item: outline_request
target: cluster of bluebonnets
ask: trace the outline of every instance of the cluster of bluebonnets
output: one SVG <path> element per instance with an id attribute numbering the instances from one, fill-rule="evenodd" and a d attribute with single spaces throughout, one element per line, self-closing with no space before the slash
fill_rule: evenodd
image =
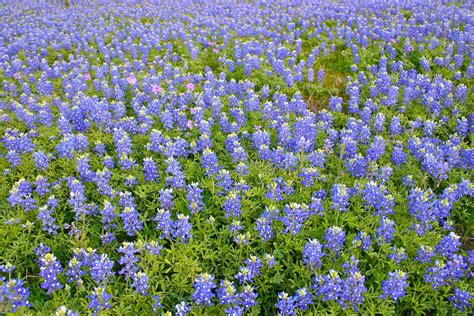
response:
<path id="1" fill-rule="evenodd" d="M 0 312 L 70 315 L 87 314 L 276 314 L 361 312 L 366 314 L 471 312 L 474 266 L 472 244 L 473 150 L 474 7 L 471 1 L 248 1 L 7 1 L 0 4 L 0 138 L 1 189 Z"/>

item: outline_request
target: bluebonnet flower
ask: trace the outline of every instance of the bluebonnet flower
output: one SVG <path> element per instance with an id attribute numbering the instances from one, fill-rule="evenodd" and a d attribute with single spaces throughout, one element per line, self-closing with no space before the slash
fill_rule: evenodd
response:
<path id="1" fill-rule="evenodd" d="M 49 252 L 48 246 L 43 252 L 38 246 L 35 250 L 39 256 L 37 260 L 40 270 L 38 276 L 44 279 L 42 283 L 41 282 L 41 287 L 46 290 L 48 295 L 54 291 L 63 287 L 63 284 L 59 283 L 58 276 L 63 270 L 61 264 L 53 254 Z"/>
<path id="2" fill-rule="evenodd" d="M 309 306 L 313 303 L 311 294 L 308 290 L 307 288 L 301 288 L 299 289 L 298 289 L 293 297 L 294 297 L 297 308 L 301 311 L 303 310 L 307 310 Z"/>
<path id="3" fill-rule="evenodd" d="M 284 210 L 284 216 L 280 216 L 279 219 L 285 227 L 282 231 L 282 233 L 286 233 L 290 232 L 291 234 L 296 235 L 303 227 L 306 221 L 310 216 L 311 214 L 307 205 L 298 203 L 291 203 L 284 206 L 283 212 Z"/>
<path id="4" fill-rule="evenodd" d="M 269 254 L 264 254 L 264 258 L 265 264 L 269 267 L 267 268 L 271 268 L 275 266 L 276 264 L 276 262 L 274 256 Z"/>
<path id="5" fill-rule="evenodd" d="M 23 306 L 28 307 L 32 305 L 29 301 L 30 292 L 28 287 L 24 283 L 21 279 L 11 278 L 10 277 L 7 281 L 4 277 L 0 277 L 0 300 L 2 303 L 2 307 L 3 311 L 16 313 L 17 309 Z"/>
<path id="6" fill-rule="evenodd" d="M 128 175 L 124 182 L 124 185 L 127 187 L 132 187 L 136 185 L 137 183 L 137 178 L 132 175 Z"/>
<path id="7" fill-rule="evenodd" d="M 166 183 L 171 186 L 177 188 L 183 188 L 185 184 L 184 175 L 184 174 L 181 169 L 181 166 L 178 160 L 172 157 L 171 157 L 166 161 L 167 163 L 166 172 L 171 175 L 170 176 L 166 178 Z"/>
<path id="8" fill-rule="evenodd" d="M 97 315 L 101 310 L 103 310 L 107 309 L 111 307 L 110 300 L 112 296 L 111 294 L 107 293 L 105 286 L 99 286 L 94 288 L 93 293 L 87 296 L 90 300 L 87 307 L 93 311 L 93 315 Z"/>
<path id="9" fill-rule="evenodd" d="M 401 165 L 402 164 L 406 161 L 407 154 L 403 151 L 403 145 L 399 142 L 397 142 L 394 146 L 391 155 L 391 161 L 397 166 Z"/>
<path id="10" fill-rule="evenodd" d="M 330 98 L 329 101 L 328 107 L 331 111 L 338 112 L 342 111 L 343 98 L 334 96 Z"/>
<path id="11" fill-rule="evenodd" d="M 471 302 L 472 296 L 470 293 L 466 291 L 462 291 L 461 289 L 457 288 L 454 289 L 454 293 L 453 295 L 448 297 L 448 299 L 452 302 L 454 307 L 463 312 L 470 309 L 471 305 L 470 300 Z"/>
<path id="12" fill-rule="evenodd" d="M 389 131 L 391 135 L 400 135 L 402 131 L 402 127 L 400 122 L 400 118 L 397 116 L 393 116 L 390 122 Z"/>
<path id="13" fill-rule="evenodd" d="M 217 182 L 216 185 L 224 191 L 224 193 L 228 192 L 231 190 L 234 183 L 233 179 L 232 179 L 229 171 L 224 169 L 220 169 L 216 177 Z"/>
<path id="14" fill-rule="evenodd" d="M 145 248 L 151 256 L 152 255 L 159 255 L 161 250 L 163 247 L 159 245 L 160 244 L 156 241 L 151 241 L 145 244 Z"/>
<path id="15" fill-rule="evenodd" d="M 145 181 L 154 181 L 159 177 L 156 165 L 152 158 L 151 158 L 147 157 L 149 158 L 144 158 L 143 163 L 143 173 Z"/>
<path id="16" fill-rule="evenodd" d="M 91 169 L 90 171 L 90 166 L 89 164 L 90 158 L 88 154 L 84 154 L 82 155 L 77 157 L 76 162 L 76 168 L 82 180 L 86 182 L 90 182 L 94 178 L 95 174 Z"/>
<path id="17" fill-rule="evenodd" d="M 113 265 L 113 261 L 110 260 L 106 254 L 102 254 L 98 259 L 94 261 L 90 269 L 90 273 L 92 278 L 96 283 L 107 282 L 107 278 L 113 276 L 114 274 L 112 270 Z"/>
<path id="18" fill-rule="evenodd" d="M 231 233 L 235 235 L 243 229 L 243 227 L 240 220 L 234 219 L 233 219 L 231 224 L 228 225 L 228 228 Z"/>
<path id="19" fill-rule="evenodd" d="M 436 252 L 441 255 L 450 258 L 452 257 L 454 253 L 458 251 L 461 244 L 460 240 L 459 242 L 460 237 L 455 234 L 454 232 L 450 232 L 449 234 L 442 238 L 435 248 Z"/>
<path id="20" fill-rule="evenodd" d="M 280 292 L 278 295 L 278 300 L 276 304 L 274 306 L 278 308 L 280 316 L 281 315 L 296 315 L 296 308 L 295 299 L 294 297 L 289 295 L 285 292 Z"/>
<path id="21" fill-rule="evenodd" d="M 226 212 L 225 217 L 240 217 L 242 213 L 241 206 L 241 197 L 237 192 L 233 191 L 232 191 L 230 192 L 229 192 L 223 204 L 223 208 L 225 212 Z"/>
<path id="22" fill-rule="evenodd" d="M 157 210 L 157 214 L 153 219 L 153 221 L 157 222 L 156 227 L 157 230 L 161 230 L 162 232 L 161 238 L 170 238 L 173 231 L 174 223 L 174 222 L 171 218 L 171 212 L 163 209 L 159 209 Z"/>
<path id="23" fill-rule="evenodd" d="M 349 191 L 346 185 L 342 184 L 334 184 L 331 190 L 331 197 L 332 203 L 331 208 L 336 210 L 339 212 L 345 212 L 347 211 L 347 207 L 349 204 Z"/>
<path id="24" fill-rule="evenodd" d="M 233 282 L 226 280 L 221 280 L 219 286 L 217 290 L 217 295 L 218 301 L 220 305 L 228 306 L 232 306 L 238 302 L 238 298 L 237 291 L 233 283 Z"/>
<path id="25" fill-rule="evenodd" d="M 353 240 L 352 243 L 354 246 L 359 247 L 364 251 L 369 251 L 370 248 L 372 244 L 371 238 L 369 234 L 368 234 L 364 231 L 360 231 Z"/>
<path id="26" fill-rule="evenodd" d="M 78 316 L 78 313 L 68 309 L 66 306 L 60 306 L 55 312 L 55 316 Z"/>
<path id="27" fill-rule="evenodd" d="M 380 219 L 379 225 L 376 229 L 376 239 L 378 239 L 378 244 L 386 243 L 390 244 L 390 243 L 394 237 L 395 229 L 395 222 L 385 217 L 384 217 Z"/>
<path id="28" fill-rule="evenodd" d="M 10 168 L 13 168 L 21 164 L 22 159 L 18 152 L 14 150 L 9 150 L 6 155 L 6 158 L 10 164 Z"/>
<path id="29" fill-rule="evenodd" d="M 133 282 L 131 283 L 131 287 L 132 287 L 140 294 L 145 296 L 149 294 L 147 292 L 149 288 L 150 287 L 148 283 L 149 278 L 148 277 L 144 272 L 138 272 L 134 274 L 133 274 L 132 278 Z"/>
<path id="30" fill-rule="evenodd" d="M 104 229 L 107 230 L 110 228 L 114 228 L 118 225 L 114 223 L 114 222 L 117 215 L 115 212 L 115 208 L 113 204 L 112 204 L 107 200 L 104 201 L 104 206 L 100 212 L 102 216 L 101 220 L 103 224 Z"/>
<path id="31" fill-rule="evenodd" d="M 122 220 L 123 228 L 129 236 L 133 236 L 139 231 L 143 229 L 143 224 L 141 220 L 139 218 L 139 214 L 134 207 L 124 207 L 126 208 L 122 211 L 120 215 Z"/>
<path id="32" fill-rule="evenodd" d="M 426 263 L 431 262 L 432 257 L 435 255 L 435 254 L 432 247 L 428 246 L 421 245 L 419 249 L 416 251 L 417 255 L 418 256 L 414 259 L 417 261 L 421 263 Z"/>
<path id="33" fill-rule="evenodd" d="M 286 183 L 283 178 L 279 177 L 280 178 L 274 178 L 271 183 L 267 186 L 267 193 L 265 193 L 265 197 L 274 201 L 279 201 L 283 200 L 288 196 L 294 193 L 294 190 L 290 183 Z"/>
<path id="34" fill-rule="evenodd" d="M 336 226 L 332 226 L 327 229 L 324 238 L 326 242 L 324 246 L 324 247 L 334 251 L 337 255 L 339 252 L 342 248 L 345 241 L 345 232 L 340 227 Z"/>
<path id="35" fill-rule="evenodd" d="M 384 139 L 380 136 L 375 136 L 373 142 L 372 142 L 367 150 L 366 155 L 368 160 L 371 161 L 375 161 L 379 159 L 385 152 L 385 143 Z"/>
<path id="36" fill-rule="evenodd" d="M 153 295 L 152 298 L 153 302 L 152 307 L 153 313 L 157 314 L 159 309 L 162 309 L 163 307 L 161 303 L 161 299 L 159 295 Z"/>
<path id="37" fill-rule="evenodd" d="M 395 265 L 399 265 L 401 261 L 406 260 L 407 256 L 406 257 L 405 249 L 402 247 L 399 248 L 394 246 L 393 248 L 392 246 L 392 253 L 388 254 L 387 258 L 394 260 L 394 262 L 397 264 Z"/>
<path id="38" fill-rule="evenodd" d="M 343 296 L 346 301 L 353 307 L 356 312 L 358 311 L 357 305 L 360 305 L 364 299 L 363 293 L 368 292 L 364 284 L 365 280 L 365 276 L 364 276 L 358 271 L 353 272 L 348 275 L 344 285 L 344 292 Z"/>
<path id="39" fill-rule="evenodd" d="M 327 275 L 317 275 L 313 278 L 314 283 L 312 287 L 315 292 L 315 297 L 322 296 L 321 301 L 333 300 L 339 304 L 343 304 L 341 295 L 343 292 L 344 281 L 335 270 L 331 269 Z"/>
<path id="40" fill-rule="evenodd" d="M 192 298 L 197 305 L 212 306 L 212 300 L 215 295 L 212 290 L 217 286 L 214 282 L 214 276 L 207 273 L 204 273 L 199 275 L 193 283 L 194 293 L 192 294 Z"/>
<path id="41" fill-rule="evenodd" d="M 320 268 L 322 263 L 322 258 L 324 254 L 322 250 L 322 246 L 318 240 L 316 239 L 309 239 L 303 248 L 303 264 L 307 265 L 313 271 Z"/>
<path id="42" fill-rule="evenodd" d="M 373 127 L 376 132 L 380 133 L 384 130 L 385 118 L 384 114 L 380 112 L 375 116 Z"/>
<path id="43" fill-rule="evenodd" d="M 367 172 L 367 159 L 359 153 L 357 153 L 356 156 L 348 160 L 346 160 L 345 164 L 347 172 L 351 174 L 353 176 L 357 178 L 361 178 L 365 176 Z"/>
<path id="44" fill-rule="evenodd" d="M 301 184 L 305 187 L 309 187 L 313 185 L 315 180 L 319 178 L 319 173 L 317 169 L 313 167 L 309 167 L 311 168 L 303 168 L 299 174 L 298 175 L 301 179 L 302 177 Z"/>
<path id="45" fill-rule="evenodd" d="M 127 280 L 134 276 L 138 268 L 136 264 L 140 260 L 134 255 L 139 251 L 135 247 L 133 241 L 132 243 L 124 242 L 122 246 L 118 248 L 117 252 L 123 255 L 118 259 L 118 263 L 123 266 L 121 270 L 118 273 L 125 276 L 126 281 Z"/>
<path id="46" fill-rule="evenodd" d="M 180 239 L 182 242 L 187 243 L 188 241 L 192 236 L 191 230 L 192 226 L 189 222 L 189 216 L 185 216 L 184 214 L 178 214 L 177 219 L 174 224 L 174 229 L 172 233 L 173 238 L 178 239 Z"/>
<path id="47" fill-rule="evenodd" d="M 454 281 L 458 281 L 464 274 L 465 271 L 468 267 L 461 255 L 453 255 L 451 259 L 449 259 L 445 262 L 436 259 L 434 266 L 426 268 L 427 273 L 424 276 L 426 283 L 431 283 L 432 287 L 436 290 L 440 287 L 446 284 L 452 285 Z"/>
<path id="48" fill-rule="evenodd" d="M 183 316 L 187 314 L 187 313 L 191 311 L 191 307 L 185 302 L 183 301 L 178 304 L 175 305 L 175 309 L 176 313 L 177 316 Z"/>
<path id="49" fill-rule="evenodd" d="M 250 256 L 250 258 L 245 260 L 244 263 L 246 264 L 245 266 L 240 268 L 239 272 L 235 275 L 236 279 L 241 283 L 248 282 L 252 282 L 254 278 L 260 274 L 260 271 L 263 266 L 261 259 L 255 256 Z"/>
<path id="50" fill-rule="evenodd" d="M 398 270 L 394 271 L 388 273 L 388 279 L 382 281 L 381 285 L 382 293 L 380 297 L 383 298 L 389 297 L 395 301 L 396 301 L 405 296 L 406 292 L 405 288 L 409 285 L 406 280 L 408 275 L 404 272 Z"/>
<path id="51" fill-rule="evenodd" d="M 217 155 L 209 148 L 207 148 L 202 152 L 201 161 L 202 166 L 205 170 L 205 174 L 208 175 L 213 175 L 217 174 L 219 170 L 218 161 Z"/>
<path id="52" fill-rule="evenodd" d="M 76 247 L 73 251 L 73 256 L 70 260 L 68 264 L 68 268 L 65 273 L 68 282 L 74 282 L 80 286 L 84 283 L 81 278 L 87 273 L 84 269 L 87 265 L 87 255 L 84 250 Z"/>
<path id="53" fill-rule="evenodd" d="M 322 68 L 317 71 L 317 80 L 319 84 L 322 84 L 324 79 L 325 73 L 324 69 Z"/>
<path id="54" fill-rule="evenodd" d="M 253 286 L 248 285 L 244 285 L 241 293 L 239 293 L 239 297 L 241 300 L 241 305 L 246 311 L 250 310 L 251 307 L 256 305 L 257 303 L 256 299 L 258 295 L 254 290 Z"/>
<path id="55" fill-rule="evenodd" d="M 50 196 L 48 199 L 47 204 L 43 206 L 38 209 L 38 219 L 41 220 L 42 224 L 42 229 L 50 234 L 54 235 L 57 234 L 57 230 L 59 229 L 59 226 L 55 224 L 56 220 L 51 216 L 58 204 L 59 200 L 54 197 L 55 196 Z"/>
<path id="56" fill-rule="evenodd" d="M 104 144 L 99 140 L 94 143 L 94 146 L 93 151 L 98 155 L 105 155 L 107 153 L 106 150 L 105 144 Z"/>
<path id="57" fill-rule="evenodd" d="M 322 149 L 318 149 L 314 151 L 313 151 L 307 155 L 309 156 L 307 157 L 309 162 L 313 167 L 324 168 L 325 163 L 326 161 L 326 157 L 325 153 Z"/>
<path id="58" fill-rule="evenodd" d="M 260 216 L 255 222 L 255 230 L 258 232 L 259 236 L 263 242 L 268 240 L 272 238 L 274 234 L 273 231 L 272 223 L 272 219 L 268 216 Z"/>
<path id="59" fill-rule="evenodd" d="M 160 189 L 159 192 L 160 196 L 159 194 L 158 201 L 160 202 L 161 206 L 161 208 L 166 210 L 170 210 L 174 207 L 173 194 L 173 189 Z"/>
<path id="60" fill-rule="evenodd" d="M 256 276 L 260 274 L 260 270 L 263 266 L 263 264 L 261 261 L 261 259 L 256 256 L 252 255 L 249 258 L 244 261 L 248 268 L 254 276 Z"/>
<path id="61" fill-rule="evenodd" d="M 36 151 L 38 152 L 33 153 L 33 156 L 36 168 L 37 168 L 41 171 L 43 171 L 48 168 L 49 164 L 49 159 L 48 155 L 41 151 Z"/>
<path id="62" fill-rule="evenodd" d="M 366 182 L 364 188 L 360 190 L 360 194 L 366 205 L 373 207 L 375 209 L 374 216 L 381 215 L 385 215 L 392 214 L 394 205 L 393 196 L 389 194 L 387 189 L 383 185 L 379 186 L 376 182 L 372 181 Z"/>

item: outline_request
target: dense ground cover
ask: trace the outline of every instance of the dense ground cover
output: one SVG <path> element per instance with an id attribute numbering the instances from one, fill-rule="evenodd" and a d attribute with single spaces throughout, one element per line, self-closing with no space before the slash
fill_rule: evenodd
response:
<path id="1" fill-rule="evenodd" d="M 323 1 L 71 1 L 66 2 L 6 1 L 0 4 L 0 266 L 0 312 L 43 314 L 179 314 L 311 314 L 470 313 L 472 306 L 474 262 L 473 170 L 474 94 L 474 7 L 471 1 Z"/>

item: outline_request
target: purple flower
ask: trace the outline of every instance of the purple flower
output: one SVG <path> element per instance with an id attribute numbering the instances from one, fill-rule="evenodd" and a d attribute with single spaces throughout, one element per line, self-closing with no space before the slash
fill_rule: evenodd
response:
<path id="1" fill-rule="evenodd" d="M 388 254 L 387 258 L 394 260 L 397 266 L 399 265 L 401 261 L 406 260 L 407 256 L 406 257 L 405 249 L 401 247 L 399 248 L 395 247 L 392 247 L 392 253 Z"/>
<path id="2" fill-rule="evenodd" d="M 136 264 L 140 260 L 134 255 L 139 251 L 134 247 L 134 243 L 130 243 L 124 242 L 123 245 L 119 248 L 117 252 L 123 255 L 118 259 L 118 263 L 123 266 L 121 270 L 118 273 L 125 276 L 126 281 L 133 276 L 134 276 L 138 268 Z"/>
<path id="3" fill-rule="evenodd" d="M 189 216 L 185 216 L 184 214 L 178 214 L 177 219 L 174 224 L 174 229 L 172 233 L 173 238 L 178 239 L 180 239 L 182 242 L 187 243 L 188 241 L 192 236 L 191 230 L 192 226 L 189 222 Z"/>
<path id="4" fill-rule="evenodd" d="M 443 256 L 450 258 L 452 257 L 454 253 L 458 251 L 461 244 L 461 243 L 459 239 L 461 238 L 454 233 L 455 232 L 450 232 L 447 236 L 443 237 L 440 241 L 436 246 L 435 249 L 437 253 Z"/>
<path id="5" fill-rule="evenodd" d="M 372 243 L 370 235 L 363 231 L 360 231 L 353 240 L 352 243 L 354 246 L 359 247 L 364 251 L 369 251 L 370 246 L 371 248 Z"/>
<path id="6" fill-rule="evenodd" d="M 253 286 L 248 285 L 244 285 L 244 286 L 241 293 L 239 293 L 239 296 L 241 300 L 241 305 L 246 311 L 250 310 L 251 307 L 256 305 L 257 303 L 256 299 L 258 295 L 254 290 Z"/>
<path id="7" fill-rule="evenodd" d="M 376 229 L 376 238 L 378 239 L 378 243 L 380 244 L 384 243 L 384 242 L 389 244 L 394 237 L 395 229 L 395 222 L 385 217 L 384 217 L 380 219 L 380 224 Z"/>
<path id="8" fill-rule="evenodd" d="M 170 238 L 173 231 L 174 223 L 174 222 L 171 218 L 171 212 L 163 209 L 159 209 L 157 210 L 157 214 L 153 219 L 153 221 L 157 222 L 156 227 L 157 230 L 161 230 L 162 234 L 160 238 Z"/>
<path id="9" fill-rule="evenodd" d="M 472 299 L 472 295 L 469 292 L 460 290 L 459 288 L 455 288 L 454 290 L 454 294 L 453 295 L 448 297 L 448 299 L 452 302 L 454 307 L 463 312 L 470 309 L 471 305 L 470 300 Z"/>
<path id="10" fill-rule="evenodd" d="M 7 280 L 3 277 L 0 277 L 0 292 L 1 294 L 0 299 L 2 302 L 2 307 L 5 308 L 4 311 L 8 312 L 10 311 L 15 313 L 17 309 L 23 306 L 27 307 L 31 306 L 29 299 L 30 292 L 28 287 L 25 286 L 24 282 L 20 279 L 11 278 Z"/>
<path id="11" fill-rule="evenodd" d="M 309 239 L 303 248 L 303 264 L 307 265 L 308 267 L 309 268 L 313 271 L 320 268 L 322 263 L 321 260 L 324 255 L 323 251 L 322 250 L 322 246 L 318 240 L 316 239 Z"/>
<path id="12" fill-rule="evenodd" d="M 92 310 L 94 315 L 98 314 L 101 310 L 107 309 L 111 307 L 111 305 L 109 301 L 112 296 L 112 295 L 107 293 L 106 290 L 105 286 L 97 286 L 99 287 L 95 287 L 93 293 L 87 296 L 90 300 L 88 306 L 88 308 Z"/>
<path id="13" fill-rule="evenodd" d="M 149 288 L 150 287 L 148 283 L 149 278 L 148 277 L 145 273 L 141 272 L 136 272 L 132 277 L 133 283 L 132 281 L 131 287 L 132 287 L 139 293 L 145 296 L 149 294 L 147 292 Z"/>
<path id="14" fill-rule="evenodd" d="M 40 270 L 38 276 L 44 279 L 42 283 L 41 282 L 41 287 L 46 290 L 48 295 L 54 291 L 63 287 L 63 284 L 59 283 L 58 276 L 62 271 L 63 269 L 60 263 L 54 255 L 54 254 L 48 252 L 40 255 L 40 256 L 37 260 Z"/>
<path id="15" fill-rule="evenodd" d="M 33 152 L 33 156 L 36 168 L 37 168 L 41 171 L 43 171 L 48 168 L 49 162 L 49 157 L 45 153 L 41 151 L 38 151 L 34 153 Z"/>
<path id="16" fill-rule="evenodd" d="M 99 259 L 95 260 L 90 269 L 90 273 L 92 278 L 96 283 L 107 282 L 107 278 L 112 276 L 115 274 L 112 270 L 113 265 L 113 261 L 110 260 L 106 254 L 102 254 Z"/>
<path id="17" fill-rule="evenodd" d="M 281 315 L 296 315 L 296 309 L 295 298 L 291 296 L 284 292 L 280 292 L 278 295 L 278 300 L 276 304 L 274 306 L 278 308 L 280 316 Z"/>
<path id="18" fill-rule="evenodd" d="M 226 280 L 221 280 L 220 283 L 219 287 L 217 290 L 217 295 L 218 301 L 220 305 L 231 306 L 237 303 L 238 302 L 238 298 L 235 286 L 234 286 L 233 282 Z"/>
<path id="19" fill-rule="evenodd" d="M 388 273 L 388 279 L 382 281 L 381 285 L 382 291 L 381 298 L 389 297 L 396 301 L 406 295 L 405 289 L 408 285 L 407 278 L 407 274 L 404 272 L 398 270 L 394 271 Z"/>
<path id="20" fill-rule="evenodd" d="M 159 177 L 156 165 L 152 158 L 144 158 L 143 163 L 143 169 L 144 177 L 145 181 L 155 181 Z"/>
<path id="21" fill-rule="evenodd" d="M 242 212 L 241 209 L 241 197 L 237 192 L 233 191 L 229 192 L 224 203 L 223 204 L 223 208 L 225 212 L 226 212 L 225 217 L 240 217 Z"/>
<path id="22" fill-rule="evenodd" d="M 346 185 L 342 184 L 336 184 L 332 187 L 331 192 L 331 197 L 332 203 L 331 208 L 336 210 L 339 212 L 346 212 L 347 210 L 347 206 L 349 205 L 349 201 L 348 201 L 350 196 L 349 191 Z"/>
<path id="23" fill-rule="evenodd" d="M 158 201 L 160 202 L 161 206 L 164 210 L 169 210 L 173 209 L 174 205 L 173 196 L 173 189 L 161 189 L 159 190 L 160 196 L 159 194 Z"/>
<path id="24" fill-rule="evenodd" d="M 207 273 L 204 273 L 199 275 L 193 283 L 194 293 L 192 294 L 192 298 L 197 305 L 209 306 L 213 305 L 212 300 L 215 295 L 212 291 L 216 286 L 214 280 L 214 276 Z"/>
<path id="25" fill-rule="evenodd" d="M 327 243 L 323 246 L 333 251 L 337 254 L 339 253 L 339 252 L 342 248 L 345 241 L 345 232 L 340 227 L 336 226 L 329 227 L 326 231 L 324 238 L 326 242 Z"/>
<path id="26" fill-rule="evenodd" d="M 143 229 L 143 224 L 141 220 L 139 218 L 139 213 L 132 207 L 126 207 L 122 212 L 120 215 L 122 220 L 123 227 L 126 232 L 128 236 L 133 236 L 138 232 Z"/>

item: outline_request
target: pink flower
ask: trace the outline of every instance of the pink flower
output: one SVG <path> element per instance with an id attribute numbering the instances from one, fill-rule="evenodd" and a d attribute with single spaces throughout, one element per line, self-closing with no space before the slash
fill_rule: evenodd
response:
<path id="1" fill-rule="evenodd" d="M 187 83 L 186 85 L 186 89 L 190 91 L 193 91 L 195 89 L 195 85 L 192 83 Z"/>
<path id="2" fill-rule="evenodd" d="M 188 119 L 187 124 L 188 129 L 192 129 L 194 126 L 193 121 L 189 120 Z"/>
<path id="3" fill-rule="evenodd" d="M 219 49 L 215 48 L 213 50 L 214 53 L 218 53 L 219 51 Z"/>
<path id="4" fill-rule="evenodd" d="M 21 77 L 21 73 L 20 72 L 16 72 L 17 73 L 14 73 L 13 77 L 15 78 L 13 79 L 19 80 Z"/>
<path id="5" fill-rule="evenodd" d="M 162 88 L 158 85 L 153 85 L 152 88 L 152 92 L 155 94 L 161 93 L 162 92 Z"/>
<path id="6" fill-rule="evenodd" d="M 133 75 L 131 75 L 127 77 L 127 80 L 128 84 L 132 85 L 136 84 L 137 80 L 135 76 Z"/>
<path id="7" fill-rule="evenodd" d="M 90 73 L 85 73 L 83 76 L 84 80 L 87 81 L 91 80 L 91 76 Z"/>
<path id="8" fill-rule="evenodd" d="M 256 125 L 254 126 L 257 131 L 261 129 L 261 126 L 260 125 Z"/>

